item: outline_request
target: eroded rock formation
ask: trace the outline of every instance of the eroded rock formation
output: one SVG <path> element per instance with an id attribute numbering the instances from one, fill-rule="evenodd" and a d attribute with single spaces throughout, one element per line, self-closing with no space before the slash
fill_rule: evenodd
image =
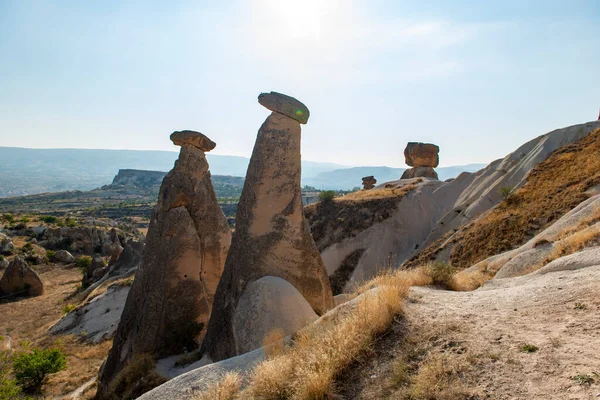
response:
<path id="1" fill-rule="evenodd" d="M 405 160 L 406 164 L 412 167 L 404 172 L 401 179 L 408 179 L 420 177 L 425 177 L 438 179 L 438 176 L 434 169 L 439 165 L 439 146 L 429 143 L 409 142 L 404 150 Z"/>
<path id="2" fill-rule="evenodd" d="M 236 228 L 222 278 L 218 287 L 212 315 L 201 352 L 215 362 L 237 355 L 236 338 L 234 332 L 234 317 L 242 296 L 251 283 L 267 276 L 279 277 L 294 286 L 317 313 L 323 313 L 333 306 L 333 299 L 330 285 L 324 265 L 309 230 L 303 214 L 300 183 L 300 151 L 301 131 L 299 122 L 308 120 L 308 109 L 296 99 L 273 92 L 259 96 L 259 102 L 274 111 L 266 120 L 260 128 L 248 169 L 246 178 L 236 217 Z M 299 114 L 289 111 L 300 110 L 304 118 L 293 118 Z"/>
<path id="3" fill-rule="evenodd" d="M 369 190 L 374 188 L 377 181 L 373 176 L 362 177 L 363 190 Z"/>
<path id="4" fill-rule="evenodd" d="M 145 252 L 126 303 L 110 354 L 101 372 L 99 391 L 100 399 L 105 394 L 109 383 L 131 358 L 138 354 L 147 353 L 158 357 L 181 353 L 186 349 L 191 350 L 201 342 L 210 316 L 215 291 L 221 275 L 231 240 L 231 233 L 226 219 L 219 206 L 210 177 L 209 167 L 204 152 L 214 147 L 214 143 L 197 131 L 174 132 L 171 139 L 182 148 L 174 167 L 163 180 L 158 199 L 149 227 Z"/>
<path id="5" fill-rule="evenodd" d="M 0 297 L 9 296 L 38 296 L 43 294 L 44 286 L 40 278 L 36 272 L 28 266 L 26 262 L 21 258 L 17 256 L 9 264 L 0 281 Z"/>

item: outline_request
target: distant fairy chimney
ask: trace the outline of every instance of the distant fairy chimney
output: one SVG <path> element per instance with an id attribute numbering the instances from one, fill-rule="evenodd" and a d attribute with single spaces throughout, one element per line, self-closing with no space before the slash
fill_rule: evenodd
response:
<path id="1" fill-rule="evenodd" d="M 367 176 L 362 178 L 363 190 L 369 190 L 374 188 L 377 181 L 374 177 L 375 176 Z"/>
<path id="2" fill-rule="evenodd" d="M 598 121 L 600 121 L 600 109 L 599 112 Z"/>
<path id="3" fill-rule="evenodd" d="M 409 142 L 404 151 L 405 161 L 408 166 L 413 167 L 405 171 L 400 179 L 410 179 L 418 177 L 426 177 L 436 179 L 438 179 L 438 176 L 434 169 L 439 165 L 439 148 L 437 145 L 429 143 L 413 142 Z"/>

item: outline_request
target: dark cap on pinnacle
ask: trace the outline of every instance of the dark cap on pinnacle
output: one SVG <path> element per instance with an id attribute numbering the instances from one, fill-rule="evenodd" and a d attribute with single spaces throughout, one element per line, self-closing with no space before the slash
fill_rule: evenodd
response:
<path id="1" fill-rule="evenodd" d="M 181 146 L 185 144 L 191 145 L 205 152 L 209 152 L 216 147 L 216 143 L 211 140 L 203 134 L 199 132 L 188 130 L 181 131 L 177 131 L 171 134 L 170 138 L 175 145 Z"/>
<path id="2" fill-rule="evenodd" d="M 258 97 L 258 102 L 268 109 L 282 114 L 297 121 L 302 124 L 306 124 L 310 115 L 308 108 L 300 101 L 290 96 L 275 92 L 268 93 L 261 93 Z"/>

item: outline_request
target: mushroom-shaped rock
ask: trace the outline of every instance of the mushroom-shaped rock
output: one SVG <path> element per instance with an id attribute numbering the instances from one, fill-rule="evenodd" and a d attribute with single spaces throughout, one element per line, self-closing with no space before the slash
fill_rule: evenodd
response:
<path id="1" fill-rule="evenodd" d="M 413 142 L 409 142 L 404 150 L 405 160 L 406 164 L 412 167 L 429 167 L 436 168 L 439 164 L 439 147 L 436 145 L 428 143 Z"/>
<path id="2" fill-rule="evenodd" d="M 374 188 L 377 181 L 373 176 L 362 177 L 363 190 L 369 190 Z"/>
<path id="3" fill-rule="evenodd" d="M 198 346 L 204 336 L 212 308 L 215 292 L 220 279 L 231 240 L 231 233 L 227 220 L 220 207 L 212 183 L 205 151 L 191 143 L 184 142 L 174 167 L 163 180 L 148 230 L 145 249 L 123 311 L 110 353 L 100 373 L 98 398 L 103 398 L 115 377 L 136 356 L 145 353 L 157 357 L 179 354 Z M 123 254 L 115 264 L 114 269 L 123 269 L 121 259 L 130 252 L 126 248 Z M 198 139 L 198 145 L 202 146 L 202 141 Z"/>
<path id="4" fill-rule="evenodd" d="M 303 124 L 306 124 L 310 115 L 308 108 L 300 101 L 290 96 L 275 92 L 268 93 L 261 93 L 258 98 L 258 102 L 269 110 L 277 112 L 287 116 Z"/>
<path id="5" fill-rule="evenodd" d="M 27 264 L 21 257 L 15 257 L 9 264 L 0 281 L 0 296 L 38 296 L 43 294 L 44 288 L 43 283 L 37 273 L 27 265 Z"/>
<path id="6" fill-rule="evenodd" d="M 326 269 L 311 234 L 304 216 L 300 184 L 301 172 L 301 127 L 298 121 L 278 112 L 273 112 L 260 127 L 249 165 L 244 186 L 236 214 L 236 227 L 221 279 L 215 295 L 214 305 L 206 336 L 203 341 L 201 353 L 206 354 L 215 362 L 237 355 L 233 321 L 241 297 L 250 283 L 266 276 L 274 276 L 286 280 L 299 291 L 317 314 L 323 313 L 333 307 L 333 296 Z"/>
<path id="7" fill-rule="evenodd" d="M 238 307 L 233 315 L 233 329 L 236 340 L 235 346 L 237 354 L 243 354 L 263 346 L 263 340 L 268 333 L 274 330 L 281 330 L 285 336 L 291 335 L 300 329 L 318 318 L 316 314 L 302 295 L 295 287 L 285 280 L 274 276 L 266 276 L 248 284 L 240 299 Z"/>
<path id="8" fill-rule="evenodd" d="M 194 146 L 194 147 L 203 151 L 208 152 L 212 150 L 216 147 L 216 143 L 211 140 L 206 136 L 199 132 L 188 130 L 181 131 L 176 131 L 171 134 L 170 138 L 175 145 L 180 146 L 187 144 Z"/>

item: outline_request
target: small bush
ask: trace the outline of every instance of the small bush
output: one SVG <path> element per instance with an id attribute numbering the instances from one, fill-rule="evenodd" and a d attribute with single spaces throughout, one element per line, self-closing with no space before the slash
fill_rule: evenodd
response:
<path id="1" fill-rule="evenodd" d="M 7 351 L 0 351 L 0 400 L 10 400 L 20 398 L 19 395 L 21 392 L 21 390 L 14 380 L 9 378 L 9 374 L 13 359 L 12 355 Z"/>
<path id="2" fill-rule="evenodd" d="M 319 200 L 323 202 L 329 202 L 333 200 L 336 194 L 335 191 L 331 190 L 327 190 L 319 193 Z"/>
<path id="3" fill-rule="evenodd" d="M 453 276 L 456 270 L 451 264 L 444 262 L 438 261 L 430 263 L 425 267 L 425 273 L 432 279 L 432 283 L 446 289 L 451 289 L 453 286 Z"/>
<path id="4" fill-rule="evenodd" d="M 152 356 L 148 354 L 138 354 L 124 367 L 110 384 L 107 393 L 106 399 L 134 399 L 140 396 L 144 393 L 165 382 L 166 380 L 153 371 L 156 364 Z"/>
<path id="5" fill-rule="evenodd" d="M 86 270 L 84 269 L 86 269 L 91 265 L 92 259 L 90 256 L 81 256 L 76 262 L 76 266 L 80 269 Z"/>
<path id="6" fill-rule="evenodd" d="M 55 261 L 56 255 L 54 250 L 47 250 L 46 253 L 46 257 L 48 261 L 53 262 Z"/>
<path id="7" fill-rule="evenodd" d="M 1 219 L 5 222 L 11 224 L 15 222 L 15 219 L 13 215 L 11 214 L 4 214 Z"/>
<path id="8" fill-rule="evenodd" d="M 26 223 L 30 222 L 30 218 L 26 216 L 23 217 L 19 220 L 21 221 L 19 222 Z"/>
<path id="9" fill-rule="evenodd" d="M 27 243 L 22 247 L 23 251 L 28 252 L 34 251 L 33 250 L 33 246 L 32 244 L 28 242 L 29 243 Z"/>
<path id="10" fill-rule="evenodd" d="M 57 222 L 58 218 L 54 216 L 43 216 L 42 218 L 41 216 L 41 221 L 45 223 L 52 224 Z"/>
<path id="11" fill-rule="evenodd" d="M 72 218 L 68 217 L 70 218 L 66 218 L 64 222 L 64 225 L 68 227 L 76 227 L 77 225 L 77 221 L 73 218 Z"/>
<path id="12" fill-rule="evenodd" d="M 68 304 L 64 306 L 62 310 L 64 316 L 68 314 L 76 309 L 76 305 L 72 304 Z"/>
<path id="13" fill-rule="evenodd" d="M 35 349 L 30 353 L 22 353 L 16 356 L 13 364 L 13 368 L 17 384 L 26 392 L 36 392 L 40 390 L 48 374 L 56 373 L 66 368 L 66 358 L 59 349 L 51 349 L 45 350 Z"/>
<path id="14" fill-rule="evenodd" d="M 498 191 L 498 192 L 502 198 L 503 199 L 507 199 L 511 192 L 513 191 L 514 187 L 515 186 L 508 186 L 506 187 L 501 187 Z"/>
<path id="15" fill-rule="evenodd" d="M 538 347 L 532 344 L 525 344 L 521 347 L 521 351 L 531 353 L 537 352 L 539 349 Z"/>

